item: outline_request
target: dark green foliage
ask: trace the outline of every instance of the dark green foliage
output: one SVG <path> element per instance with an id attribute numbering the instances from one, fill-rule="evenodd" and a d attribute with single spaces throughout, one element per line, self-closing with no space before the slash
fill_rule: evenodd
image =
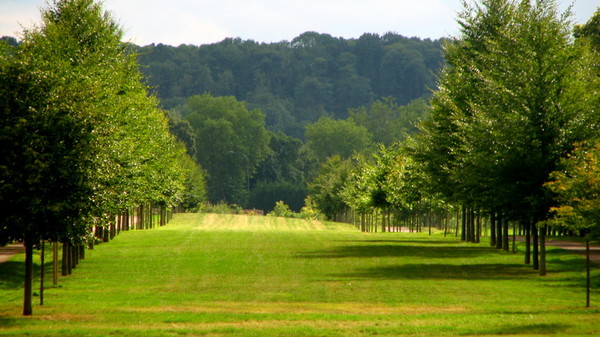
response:
<path id="1" fill-rule="evenodd" d="M 428 94 L 428 90 L 434 86 L 434 76 L 443 64 L 441 52 L 442 40 L 408 38 L 391 33 L 380 36 L 376 34 L 365 34 L 359 38 L 348 40 L 308 31 L 288 42 L 264 44 L 238 39 L 227 39 L 219 43 L 200 46 L 183 45 L 175 47 L 160 44 L 140 47 L 140 62 L 146 67 L 142 69 L 147 76 L 150 86 L 154 87 L 164 106 L 170 108 L 182 103 L 180 99 L 209 92 L 216 96 L 233 96 L 248 103 L 251 108 L 260 108 L 266 115 L 266 126 L 273 131 L 281 131 L 298 138 L 302 137 L 301 125 L 306 122 L 316 122 L 322 115 L 331 113 L 337 118 L 347 118 L 347 109 L 371 104 L 375 100 L 390 96 L 395 98 L 399 104 L 404 105 Z"/>
<path id="2" fill-rule="evenodd" d="M 551 172 L 558 168 L 560 159 L 572 150 L 574 143 L 597 135 L 598 115 L 594 110 L 592 97 L 596 87 L 585 51 L 570 38 L 570 23 L 556 11 L 556 2 L 549 0 L 530 1 L 492 0 L 481 0 L 468 7 L 460 14 L 461 36 L 445 46 L 448 65 L 441 75 L 438 89 L 434 94 L 431 117 L 424 123 L 416 158 L 423 163 L 433 187 L 447 199 L 487 210 L 504 210 L 504 215 L 512 219 L 532 218 L 538 220 L 545 217 L 553 199 L 542 189 Z"/>
<path id="3" fill-rule="evenodd" d="M 357 125 L 353 120 L 334 120 L 328 117 L 321 117 L 316 123 L 308 125 L 306 129 L 307 148 L 315 155 L 319 162 L 323 162 L 328 158 L 334 155 L 338 155 L 344 159 L 349 159 L 353 154 L 367 152 L 372 146 L 372 136 L 365 127 Z"/>
<path id="4" fill-rule="evenodd" d="M 411 135 L 418 132 L 418 123 L 428 115 L 430 108 L 428 104 L 425 100 L 421 99 L 416 100 L 406 105 L 401 106 L 393 99 L 388 97 L 384 99 L 375 101 L 371 106 L 364 106 L 352 109 L 349 112 L 351 119 L 358 125 L 366 127 L 373 137 L 374 142 L 388 146 L 404 140 L 407 135 Z"/>
<path id="5" fill-rule="evenodd" d="M 306 176 L 305 167 L 310 164 L 310 158 L 306 158 L 305 152 L 302 151 L 303 143 L 299 139 L 285 135 L 284 133 L 273 133 L 270 140 L 269 147 L 271 151 L 259 165 L 256 170 L 256 174 L 252 178 L 253 182 L 281 182 L 285 181 L 297 184 L 304 184 Z"/>
<path id="6" fill-rule="evenodd" d="M 281 182 L 262 182 L 257 184 L 253 189 L 250 196 L 249 208 L 262 210 L 266 213 L 272 211 L 274 208 L 277 201 L 282 201 L 289 206 L 292 211 L 299 212 L 304 205 L 304 201 L 308 194 L 308 189 L 302 184 L 297 184 L 283 181 Z"/>
<path id="7" fill-rule="evenodd" d="M 185 184 L 194 181 L 188 192 L 201 201 L 204 192 L 203 177 L 198 167 L 184 164 L 185 149 L 169 134 L 166 116 L 158 107 L 155 99 L 149 96 L 142 82 L 135 56 L 121 40 L 122 32 L 117 23 L 93 0 L 56 0 L 42 12 L 42 25 L 26 31 L 22 43 L 12 48 L 0 42 L 0 204 L 4 205 L 0 218 L 0 244 L 19 239 L 26 246 L 25 315 L 31 315 L 32 249 L 44 240 L 80 245 L 88 239 L 93 226 L 100 228 L 114 225 L 116 215 L 142 203 L 154 203 L 164 207 L 171 206 L 183 200 L 182 194 Z"/>
<path id="8" fill-rule="evenodd" d="M 239 102 L 233 96 L 221 97 L 214 97 L 209 94 L 199 96 L 193 96 L 186 102 L 186 108 L 189 112 L 185 117 L 192 127 L 196 135 L 197 159 L 203 168 L 207 170 L 207 184 L 209 201 L 216 203 L 224 200 L 229 203 L 246 204 L 248 196 L 250 180 L 260 162 L 269 154 L 269 140 L 270 136 L 264 125 L 264 115 L 258 110 L 249 110 L 243 102 Z"/>
<path id="9" fill-rule="evenodd" d="M 338 155 L 334 155 L 325 161 L 321 166 L 317 175 L 309 185 L 311 202 L 313 202 L 316 208 L 329 219 L 332 220 L 340 213 L 348 208 L 348 206 L 343 197 L 343 191 L 350 176 L 353 168 L 351 160 L 344 160 Z"/>

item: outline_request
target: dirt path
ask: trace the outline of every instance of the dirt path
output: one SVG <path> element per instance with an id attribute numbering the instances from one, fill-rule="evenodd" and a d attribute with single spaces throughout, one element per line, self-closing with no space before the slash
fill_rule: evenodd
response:
<path id="1" fill-rule="evenodd" d="M 15 254 L 20 252 L 24 250 L 24 246 L 21 244 L 12 244 L 4 247 L 0 247 L 0 264 L 7 261 Z"/>
<path id="2" fill-rule="evenodd" d="M 586 247 L 585 243 L 565 241 L 555 240 L 550 241 L 546 240 L 546 245 L 563 249 L 582 255 L 586 256 Z M 600 265 L 600 245 L 596 244 L 590 244 L 590 261 L 596 264 Z"/>

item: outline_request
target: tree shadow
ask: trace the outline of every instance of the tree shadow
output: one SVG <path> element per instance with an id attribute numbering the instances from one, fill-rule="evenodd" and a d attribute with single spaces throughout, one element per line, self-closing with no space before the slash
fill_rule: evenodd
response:
<path id="1" fill-rule="evenodd" d="M 6 327 L 15 326 L 19 325 L 19 320 L 15 318 L 9 317 L 4 317 L 0 316 L 0 327 Z"/>
<path id="2" fill-rule="evenodd" d="M 425 239 L 421 240 L 413 239 L 409 240 L 401 239 L 388 239 L 386 240 L 338 240 L 343 242 L 364 243 L 382 243 L 413 244 L 436 245 L 455 245 L 464 244 L 464 242 L 456 240 L 450 240 L 452 239 L 445 240 Z"/>
<path id="3" fill-rule="evenodd" d="M 539 324 L 511 325 L 506 325 L 489 329 L 474 331 L 461 334 L 462 335 L 521 335 L 523 334 L 530 335 L 534 334 L 539 335 L 560 335 L 568 329 L 573 327 L 573 324 L 555 323 L 549 323 L 547 324 L 541 323 Z"/>
<path id="4" fill-rule="evenodd" d="M 9 290 L 18 289 L 23 287 L 24 277 L 24 267 L 23 262 L 8 261 L 0 264 L 0 289 L 5 290 Z"/>
<path id="5" fill-rule="evenodd" d="M 374 279 L 399 280 L 452 279 L 469 280 L 484 280 L 525 279 L 537 274 L 521 264 L 470 264 L 466 265 L 444 264 L 405 264 L 403 265 L 378 267 L 365 269 L 353 272 L 329 274 L 328 275 L 334 278 L 347 278 L 355 280 Z"/>
<path id="6" fill-rule="evenodd" d="M 387 257 L 406 257 L 429 258 L 471 258 L 489 254 L 491 248 L 470 246 L 460 247 L 453 246 L 449 247 L 441 246 L 427 246 L 396 244 L 379 244 L 375 245 L 350 245 L 337 247 L 329 250 L 304 253 L 297 254 L 296 257 L 301 258 L 364 258 Z"/>

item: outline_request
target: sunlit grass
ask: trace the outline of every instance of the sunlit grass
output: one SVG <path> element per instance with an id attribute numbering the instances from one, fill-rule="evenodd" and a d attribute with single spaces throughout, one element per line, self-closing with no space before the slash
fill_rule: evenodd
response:
<path id="1" fill-rule="evenodd" d="M 440 234 L 362 233 L 347 225 L 278 218 L 231 215 L 178 214 L 168 226 L 152 230 L 121 233 L 112 243 L 97 246 L 70 276 L 61 279 L 60 288 L 46 289 L 46 306 L 34 306 L 34 317 L 21 318 L 21 282 L 8 274 L 18 272 L 16 261 L 0 266 L 0 335 L 87 336 L 223 336 L 390 336 L 407 335 L 430 336 L 459 335 L 556 335 L 599 334 L 598 308 L 585 309 L 583 258 L 554 249 L 549 252 L 549 276 L 541 279 L 530 267 L 521 265 L 522 255 L 499 252 L 483 243 L 478 245 L 463 243 Z M 600 299 L 600 292 L 594 290 L 593 297 Z"/>

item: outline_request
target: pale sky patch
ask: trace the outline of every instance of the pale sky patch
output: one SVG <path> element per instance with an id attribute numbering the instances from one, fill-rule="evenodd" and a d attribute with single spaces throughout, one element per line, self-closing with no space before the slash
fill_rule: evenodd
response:
<path id="1" fill-rule="evenodd" d="M 174 45 L 216 43 L 228 37 L 235 37 L 263 42 L 289 41 L 304 32 L 311 31 L 330 34 L 336 37 L 357 38 L 365 32 L 382 34 L 394 32 L 405 36 L 436 39 L 457 34 L 458 27 L 455 21 L 458 12 L 461 8 L 460 0 L 291 0 L 167 0 L 104 0 L 104 7 L 111 12 L 125 30 L 125 39 L 140 45 L 159 43 Z M 40 21 L 39 9 L 46 6 L 46 0 L 0 0 L 0 35 L 18 36 L 22 29 L 20 25 L 31 27 Z M 574 11 L 576 23 L 585 23 L 600 4 L 598 0 L 575 0 Z M 573 1 L 559 0 L 562 11 Z"/>

